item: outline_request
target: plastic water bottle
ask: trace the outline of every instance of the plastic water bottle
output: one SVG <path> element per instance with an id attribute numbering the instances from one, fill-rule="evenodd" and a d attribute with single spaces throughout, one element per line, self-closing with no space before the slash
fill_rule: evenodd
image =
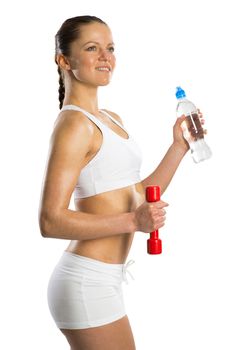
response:
<path id="1" fill-rule="evenodd" d="M 182 124 L 183 135 L 186 140 L 189 144 L 191 152 L 192 157 L 195 163 L 198 163 L 211 157 L 212 154 L 210 149 L 204 139 L 204 131 L 202 127 L 196 106 L 190 101 L 186 97 L 185 91 L 181 87 L 177 87 L 176 96 L 178 102 L 176 110 L 177 118 L 183 115 L 187 116 L 185 120 Z"/>

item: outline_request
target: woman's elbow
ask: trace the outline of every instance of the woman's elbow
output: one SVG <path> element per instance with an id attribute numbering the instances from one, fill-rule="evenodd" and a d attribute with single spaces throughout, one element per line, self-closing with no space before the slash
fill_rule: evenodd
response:
<path id="1" fill-rule="evenodd" d="M 53 221 L 50 215 L 49 216 L 46 212 L 42 212 L 40 213 L 39 214 L 39 226 L 41 235 L 45 238 L 52 237 L 52 233 L 53 229 L 52 230 L 53 225 L 52 223 Z"/>

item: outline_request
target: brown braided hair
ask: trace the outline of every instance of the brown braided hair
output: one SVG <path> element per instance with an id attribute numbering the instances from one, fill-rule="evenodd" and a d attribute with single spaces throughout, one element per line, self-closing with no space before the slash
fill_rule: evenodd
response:
<path id="1" fill-rule="evenodd" d="M 55 36 L 55 63 L 58 64 L 56 58 L 58 54 L 62 54 L 65 56 L 69 57 L 70 53 L 70 49 L 71 43 L 78 39 L 80 34 L 80 30 L 81 26 L 89 24 L 95 22 L 107 25 L 106 23 L 99 18 L 94 16 L 84 15 L 86 16 L 79 16 L 70 18 L 65 21 L 60 28 Z M 58 88 L 59 96 L 59 108 L 62 108 L 65 95 L 65 89 L 63 73 L 62 69 L 58 65 L 59 83 L 59 90 Z"/>

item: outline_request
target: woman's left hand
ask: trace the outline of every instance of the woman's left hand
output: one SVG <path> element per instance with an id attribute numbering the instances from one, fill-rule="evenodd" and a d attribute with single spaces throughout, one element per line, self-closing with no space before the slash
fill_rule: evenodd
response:
<path id="1" fill-rule="evenodd" d="M 181 148 L 186 151 L 190 150 L 189 149 L 189 145 L 188 143 L 183 136 L 183 131 L 181 125 L 186 118 L 186 116 L 182 115 L 182 116 L 177 118 L 176 122 L 173 127 L 173 143 L 177 146 Z M 204 123 L 203 114 L 201 113 L 199 109 L 198 108 L 198 113 L 202 126 Z M 206 134 L 206 130 L 204 130 L 205 135 Z"/>

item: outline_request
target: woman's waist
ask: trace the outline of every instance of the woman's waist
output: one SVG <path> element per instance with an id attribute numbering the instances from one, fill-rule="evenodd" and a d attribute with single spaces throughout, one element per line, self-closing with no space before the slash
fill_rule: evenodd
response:
<path id="1" fill-rule="evenodd" d="M 107 263 L 114 264 L 124 264 L 127 258 L 132 242 L 135 233 L 126 233 L 114 236 L 97 239 L 91 240 L 75 241 L 71 241 L 66 251 L 75 254 L 94 259 Z"/>
<path id="2" fill-rule="evenodd" d="M 141 183 L 140 183 L 133 186 L 123 189 L 115 191 L 112 193 L 106 193 L 93 197 L 86 198 L 76 202 L 76 206 L 77 210 L 95 214 L 111 215 L 134 211 L 139 206 L 144 202 L 143 187 Z M 102 261 L 110 263 L 123 263 L 125 262 L 133 240 L 134 233 L 126 233 L 93 240 L 75 241 L 71 242 L 67 250 L 78 255 L 87 256 Z"/>

